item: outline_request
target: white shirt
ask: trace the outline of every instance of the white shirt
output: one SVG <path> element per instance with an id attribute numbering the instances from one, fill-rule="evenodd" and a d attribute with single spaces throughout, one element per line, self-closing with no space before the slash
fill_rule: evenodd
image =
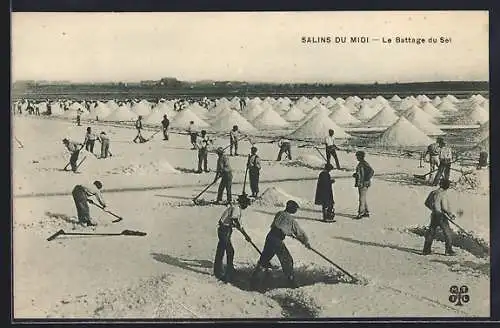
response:
<path id="1" fill-rule="evenodd" d="M 335 145 L 335 140 L 334 136 L 327 136 L 325 139 L 325 143 L 327 146 L 331 146 Z"/>

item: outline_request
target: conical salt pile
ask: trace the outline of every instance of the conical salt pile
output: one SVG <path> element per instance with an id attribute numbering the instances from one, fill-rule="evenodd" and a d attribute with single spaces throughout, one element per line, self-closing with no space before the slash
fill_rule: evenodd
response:
<path id="1" fill-rule="evenodd" d="M 209 111 L 209 115 L 213 117 L 216 117 L 225 115 L 231 111 L 232 110 L 229 105 L 220 103 L 214 107 Z"/>
<path id="2" fill-rule="evenodd" d="M 195 103 L 186 108 L 188 108 L 194 113 L 200 118 L 204 120 L 208 118 L 208 113 L 207 109 L 206 109 L 198 104 L 199 103 Z"/>
<path id="3" fill-rule="evenodd" d="M 394 110 L 387 106 L 384 106 L 379 112 L 364 124 L 365 126 L 372 127 L 381 127 L 390 126 L 395 123 L 398 119 L 398 116 L 396 115 Z"/>
<path id="4" fill-rule="evenodd" d="M 78 102 L 75 102 L 73 103 L 69 106 L 70 111 L 71 110 L 83 110 L 85 109 L 83 105 L 82 104 Z"/>
<path id="5" fill-rule="evenodd" d="M 458 110 L 454 104 L 449 100 L 446 98 L 444 98 L 440 104 L 436 107 L 441 111 L 448 112 L 457 112 Z"/>
<path id="6" fill-rule="evenodd" d="M 290 136 L 296 138 L 315 138 L 324 138 L 328 133 L 329 128 L 335 130 L 335 138 L 349 138 L 350 136 L 340 127 L 336 124 L 324 113 L 319 113 L 309 119 L 296 129 Z"/>
<path id="7" fill-rule="evenodd" d="M 284 127 L 288 126 L 288 122 L 285 120 L 276 112 L 272 109 L 270 108 L 266 110 L 265 110 L 258 116 L 252 121 L 252 126 L 253 125 L 258 128 L 271 128 Z"/>
<path id="8" fill-rule="evenodd" d="M 425 112 L 420 108 L 416 106 L 412 106 L 403 113 L 403 116 L 409 120 L 413 122 L 414 120 L 418 121 L 422 121 L 433 122 L 434 118 L 430 115 Z"/>
<path id="9" fill-rule="evenodd" d="M 394 102 L 399 101 L 401 101 L 402 100 L 397 94 L 390 98 L 391 101 L 396 101 Z"/>
<path id="10" fill-rule="evenodd" d="M 404 147 L 423 146 L 427 146 L 434 141 L 426 135 L 426 134 L 416 127 L 405 118 L 402 116 L 379 137 L 375 140 L 375 144 L 382 146 L 389 147 Z"/>
<path id="11" fill-rule="evenodd" d="M 366 104 L 363 104 L 359 110 L 360 111 L 357 111 L 355 115 L 359 120 L 363 121 L 367 121 L 369 120 L 376 115 L 378 111 L 374 108 Z"/>
<path id="12" fill-rule="evenodd" d="M 454 96 L 449 94 L 444 98 L 446 99 L 453 103 L 459 102 L 459 100 Z"/>
<path id="13" fill-rule="evenodd" d="M 163 120 L 163 115 L 166 115 L 160 111 L 154 110 L 144 119 L 144 123 L 148 124 L 157 125 L 161 125 L 161 121 Z M 171 120 L 171 118 L 168 119 Z"/>
<path id="14" fill-rule="evenodd" d="M 303 118 L 304 120 L 305 115 L 299 108 L 294 105 L 286 112 L 286 114 L 282 117 L 286 120 L 290 122 L 294 122 L 301 121 Z"/>
<path id="15" fill-rule="evenodd" d="M 385 105 L 389 104 L 388 100 L 383 97 L 383 96 L 380 95 L 378 96 L 374 99 L 377 99 L 375 100 L 384 105 Z"/>
<path id="16" fill-rule="evenodd" d="M 489 111 L 489 99 L 487 99 L 483 102 L 482 102 L 481 106 L 486 110 Z"/>
<path id="17" fill-rule="evenodd" d="M 482 124 L 488 121 L 489 119 L 489 113 L 479 105 L 476 105 L 468 111 L 465 117 L 464 121 L 467 121 L 474 124 Z"/>
<path id="18" fill-rule="evenodd" d="M 119 108 L 118 104 L 113 100 L 110 100 L 105 103 L 108 108 L 109 108 L 113 111 Z"/>
<path id="19" fill-rule="evenodd" d="M 51 107 L 51 115 L 56 116 L 62 115 L 64 113 L 64 109 L 63 108 L 60 104 L 59 102 L 52 102 L 50 103 Z"/>
<path id="20" fill-rule="evenodd" d="M 96 118 L 103 119 L 107 117 L 107 116 L 111 114 L 111 109 L 107 107 L 104 103 L 99 102 L 97 106 L 93 109 L 91 110 L 90 115 L 91 118 Z"/>
<path id="21" fill-rule="evenodd" d="M 277 112 L 277 113 L 281 115 L 282 114 L 287 113 L 290 108 L 290 106 L 289 105 L 282 102 L 278 102 L 273 106 L 273 110 Z"/>
<path id="22" fill-rule="evenodd" d="M 187 108 L 177 114 L 171 121 L 171 123 L 172 127 L 183 128 L 187 128 L 189 125 L 190 121 L 193 121 L 195 126 L 201 128 L 208 128 L 210 125 L 204 121 L 191 111 Z"/>
<path id="23" fill-rule="evenodd" d="M 212 123 L 211 128 L 216 131 L 227 131 L 231 130 L 234 125 L 237 125 L 239 130 L 243 132 L 252 132 L 256 131 L 255 127 L 242 116 L 235 110 L 232 110 L 231 112 L 218 118 L 216 121 Z"/>
<path id="24" fill-rule="evenodd" d="M 424 106 L 422 108 L 423 111 L 431 116 L 436 118 L 439 117 L 443 117 L 443 114 L 436 108 L 430 103 L 432 102 L 426 102 Z"/>
<path id="25" fill-rule="evenodd" d="M 151 107 L 148 106 L 148 105 L 141 101 L 141 102 L 138 103 L 134 103 L 131 108 L 132 111 L 138 115 L 142 115 L 144 117 L 148 116 L 151 112 Z"/>
<path id="26" fill-rule="evenodd" d="M 285 206 L 288 200 L 294 200 L 300 206 L 308 205 L 308 202 L 295 196 L 291 195 L 280 189 L 276 187 L 270 187 L 265 190 L 261 195 L 260 199 L 257 201 L 260 205 L 275 206 Z"/>
<path id="27" fill-rule="evenodd" d="M 437 96 L 431 101 L 432 105 L 436 107 L 442 103 L 442 101 L 440 97 L 438 96 Z"/>
<path id="28" fill-rule="evenodd" d="M 249 106 L 243 111 L 243 115 L 247 120 L 252 121 L 258 116 L 262 113 L 264 112 L 264 110 L 260 105 L 256 104 L 253 104 Z"/>
<path id="29" fill-rule="evenodd" d="M 341 126 L 350 125 L 361 124 L 361 121 L 351 115 L 349 109 L 342 105 L 336 104 L 336 105 L 332 107 L 333 112 L 329 115 L 329 117 L 332 121 Z"/>
<path id="30" fill-rule="evenodd" d="M 167 116 L 170 120 L 178 114 L 173 108 L 173 106 L 166 102 L 160 102 L 160 103 L 156 105 L 153 109 L 153 111 L 163 113 L 161 114 L 166 114 Z"/>
<path id="31" fill-rule="evenodd" d="M 105 118 L 106 121 L 120 122 L 125 121 L 133 121 L 137 119 L 138 115 L 130 110 L 130 108 L 126 105 L 122 105 Z"/>
<path id="32" fill-rule="evenodd" d="M 327 108 L 324 106 L 320 104 L 316 105 L 307 113 L 305 118 L 303 119 L 306 120 L 318 114 L 323 114 L 327 115 L 327 116 L 331 114 L 331 111 Z"/>
<path id="33" fill-rule="evenodd" d="M 406 117 L 410 122 L 411 123 L 418 128 L 427 135 L 430 136 L 444 135 L 444 132 L 438 128 L 438 127 L 428 120 L 417 114 L 417 115 Z"/>
<path id="34" fill-rule="evenodd" d="M 340 97 L 338 97 L 334 100 L 339 104 L 345 104 L 346 101 L 342 98 Z"/>

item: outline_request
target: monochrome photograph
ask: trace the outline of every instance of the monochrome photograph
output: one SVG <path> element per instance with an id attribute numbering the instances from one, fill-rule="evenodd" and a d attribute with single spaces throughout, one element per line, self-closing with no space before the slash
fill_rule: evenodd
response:
<path id="1" fill-rule="evenodd" d="M 469 11 L 149 12 L 12 12 L 11 21 L 12 312 L 14 320 L 80 319 L 242 320 L 399 318 L 490 318 L 490 232 L 489 13 Z"/>

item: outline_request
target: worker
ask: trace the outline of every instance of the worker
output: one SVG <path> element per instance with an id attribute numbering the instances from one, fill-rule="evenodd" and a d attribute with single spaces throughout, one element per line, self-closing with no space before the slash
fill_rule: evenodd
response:
<path id="1" fill-rule="evenodd" d="M 278 141 L 278 145 L 280 148 L 278 156 L 277 161 L 281 161 L 281 158 L 284 152 L 286 154 L 288 159 L 291 160 L 292 160 L 291 149 L 291 144 L 290 140 L 285 137 L 283 137 Z"/>
<path id="2" fill-rule="evenodd" d="M 260 257 L 251 277 L 251 286 L 258 289 L 259 281 L 259 274 L 263 269 L 267 267 L 271 259 L 276 255 L 280 262 L 284 274 L 291 287 L 297 287 L 293 270 L 293 259 L 284 242 L 285 236 L 291 236 L 297 239 L 308 248 L 311 248 L 307 236 L 295 220 L 292 215 L 296 213 L 299 206 L 294 200 L 287 201 L 285 210 L 277 212 L 271 225 L 270 230 L 266 237 L 265 244 Z"/>
<path id="3" fill-rule="evenodd" d="M 322 171 L 319 175 L 317 183 L 315 198 L 315 205 L 322 205 L 323 222 L 335 222 L 334 217 L 335 217 L 334 206 L 333 187 L 333 183 L 335 183 L 335 179 L 331 176 L 331 172 L 333 169 L 333 164 L 327 163 Z"/>
<path id="4" fill-rule="evenodd" d="M 446 145 L 445 141 L 441 138 L 438 142 L 439 146 L 439 161 L 438 170 L 434 178 L 432 185 L 437 186 L 442 175 L 445 180 L 449 180 L 450 171 L 451 169 L 452 155 L 452 151 L 450 147 Z"/>
<path id="5" fill-rule="evenodd" d="M 238 156 L 238 142 L 240 138 L 241 134 L 239 130 L 237 125 L 233 125 L 232 129 L 229 134 L 230 136 L 230 156 L 233 156 L 233 146 L 234 148 L 234 155 L 237 156 Z"/>
<path id="6" fill-rule="evenodd" d="M 250 204 L 250 200 L 244 195 L 240 195 L 238 198 L 238 205 L 236 206 L 229 204 L 227 208 L 224 211 L 218 222 L 218 227 L 217 231 L 218 237 L 218 241 L 214 263 L 214 273 L 215 277 L 226 282 L 231 280 L 232 276 L 234 273 L 234 266 L 233 261 L 235 252 L 231 240 L 231 236 L 233 231 L 233 227 L 241 231 L 247 241 L 251 241 L 243 228 L 241 220 L 242 210 L 246 209 Z M 223 258 L 226 254 L 226 267 L 225 274 L 223 274 Z"/>
<path id="7" fill-rule="evenodd" d="M 333 155 L 333 157 L 335 161 L 336 167 L 339 171 L 341 169 L 336 151 L 338 148 L 335 144 L 334 134 L 334 130 L 333 129 L 329 129 L 328 131 L 328 135 L 325 139 L 325 149 L 326 153 L 327 163 L 331 163 L 331 158 Z"/>
<path id="8" fill-rule="evenodd" d="M 142 120 L 142 116 L 140 115 L 139 114 L 138 118 L 135 123 L 135 127 L 137 131 L 137 135 L 136 136 L 133 140 L 134 143 L 137 143 L 138 138 L 139 140 L 139 142 L 142 143 L 146 142 L 147 140 L 142 136 L 141 131 L 143 129 Z"/>
<path id="9" fill-rule="evenodd" d="M 80 225 L 94 226 L 98 225 L 90 218 L 89 209 L 88 202 L 93 203 L 92 199 L 89 197 L 95 196 L 95 197 L 103 209 L 107 206 L 101 194 L 102 184 L 99 180 L 95 180 L 92 185 L 82 185 L 80 184 L 75 186 L 72 191 L 73 200 L 74 200 L 77 211 L 78 221 Z"/>
<path id="10" fill-rule="evenodd" d="M 77 126 L 81 126 L 81 117 L 80 112 L 78 112 L 76 118 L 76 120 Z"/>
<path id="11" fill-rule="evenodd" d="M 429 180 L 432 181 L 434 176 L 433 174 L 437 169 L 439 165 L 439 156 L 440 144 L 443 140 L 441 136 L 436 139 L 436 142 L 429 145 L 424 155 L 424 158 L 429 161 L 430 168 L 429 175 Z"/>
<path id="12" fill-rule="evenodd" d="M 163 116 L 163 120 L 161 121 L 163 132 L 163 136 L 164 136 L 163 140 L 169 140 L 168 129 L 170 124 L 170 120 L 168 118 L 166 114 Z"/>
<path id="13" fill-rule="evenodd" d="M 109 154 L 111 156 L 112 156 L 111 152 L 109 150 L 110 140 L 106 133 L 103 131 L 102 131 L 99 136 L 98 139 L 100 141 L 101 145 L 101 153 L 100 158 L 107 158 Z"/>
<path id="14" fill-rule="evenodd" d="M 85 149 L 88 151 L 93 154 L 94 145 L 97 138 L 96 134 L 92 132 L 91 127 L 87 127 L 86 132 L 85 138 L 83 144 L 85 145 Z"/>
<path id="15" fill-rule="evenodd" d="M 260 168 L 261 170 L 260 158 L 257 154 L 257 147 L 251 147 L 251 153 L 248 158 L 247 165 L 249 176 L 250 186 L 252 197 L 257 198 L 258 196 L 259 190 Z"/>
<path id="16" fill-rule="evenodd" d="M 355 185 L 358 189 L 359 199 L 358 214 L 355 219 L 360 219 L 366 217 L 370 217 L 370 215 L 367 203 L 367 193 L 368 189 L 371 185 L 371 179 L 374 173 L 373 169 L 370 165 L 365 159 L 365 151 L 357 151 L 355 155 L 358 161 L 358 164 L 356 168 L 356 172 L 352 175 L 355 179 Z"/>
<path id="17" fill-rule="evenodd" d="M 456 216 L 450 211 L 447 192 L 450 186 L 450 181 L 446 179 L 442 179 L 439 184 L 439 188 L 430 192 L 424 203 L 427 208 L 431 210 L 431 219 L 429 227 L 426 232 L 424 245 L 422 254 L 427 255 L 431 254 L 431 248 L 437 228 L 440 227 L 445 237 L 445 254 L 450 256 L 455 255 L 455 253 L 452 248 L 452 233 L 448 222 L 448 218 L 454 220 Z"/>
<path id="18" fill-rule="evenodd" d="M 222 203 L 222 198 L 224 189 L 226 189 L 227 199 L 227 203 L 231 203 L 232 201 L 231 186 L 232 188 L 232 170 L 230 165 L 228 156 L 224 153 L 224 149 L 220 146 L 216 151 L 218 156 L 216 174 L 214 181 L 221 177 L 221 181 L 218 190 L 216 202 L 218 204 Z"/>
<path id="19" fill-rule="evenodd" d="M 77 164 L 79 153 L 83 147 L 83 144 L 72 141 L 66 138 L 65 137 L 62 141 L 70 153 L 71 154 L 69 162 L 70 162 L 72 173 L 76 173 L 77 168 Z"/>
<path id="20" fill-rule="evenodd" d="M 196 144 L 195 144 L 198 150 L 198 169 L 196 173 L 202 173 L 202 164 L 203 166 L 203 171 L 205 172 L 209 172 L 207 165 L 208 149 L 208 144 L 213 142 L 207 135 L 206 131 L 202 129 L 201 134 L 201 135 L 197 137 Z"/>
<path id="21" fill-rule="evenodd" d="M 187 131 L 190 137 L 190 142 L 192 145 L 192 150 L 197 149 L 196 144 L 196 140 L 198 135 L 194 121 L 190 121 L 188 126 Z"/>

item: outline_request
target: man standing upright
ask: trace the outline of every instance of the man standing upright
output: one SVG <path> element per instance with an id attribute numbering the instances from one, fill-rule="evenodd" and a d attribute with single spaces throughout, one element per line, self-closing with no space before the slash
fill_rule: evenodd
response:
<path id="1" fill-rule="evenodd" d="M 328 133 L 330 134 L 325 138 L 325 149 L 326 153 L 327 163 L 331 163 L 331 158 L 333 155 L 333 157 L 335 161 L 336 167 L 339 171 L 341 169 L 336 151 L 338 148 L 335 144 L 334 135 L 334 131 L 333 129 L 329 129 Z"/>
<path id="2" fill-rule="evenodd" d="M 438 137 L 435 143 L 429 145 L 424 155 L 426 159 L 428 155 L 430 168 L 429 175 L 429 181 L 433 181 L 434 174 L 431 172 L 433 172 L 437 169 L 439 165 L 439 161 L 440 145 L 443 140 L 442 137 Z"/>
<path id="3" fill-rule="evenodd" d="M 255 147 L 251 147 L 251 153 L 248 158 L 247 166 L 248 170 L 250 183 L 250 187 L 252 194 L 253 197 L 258 197 L 259 189 L 259 185 L 258 187 L 259 182 L 261 165 L 259 156 L 257 154 L 257 148 Z"/>
<path id="4" fill-rule="evenodd" d="M 355 179 L 355 185 L 358 189 L 359 197 L 359 201 L 358 214 L 356 219 L 360 219 L 364 217 L 370 217 L 367 201 L 367 191 L 371 184 L 371 179 L 374 173 L 373 169 L 365 159 L 365 151 L 356 151 L 356 157 L 358 161 L 358 164 L 356 168 L 356 172 L 352 175 Z"/>
<path id="5" fill-rule="evenodd" d="M 331 172 L 333 167 L 330 163 L 326 163 L 324 169 L 320 174 L 318 178 L 316 191 L 315 198 L 315 205 L 322 205 L 323 221 L 326 222 L 335 222 L 334 218 L 335 216 L 334 208 L 333 187 L 332 185 L 335 181 L 335 179 L 331 177 Z"/>
<path id="6" fill-rule="evenodd" d="M 240 136 L 240 132 L 237 125 L 234 125 L 232 129 L 229 134 L 230 136 L 230 156 L 233 156 L 233 146 L 234 148 L 234 155 L 237 156 L 238 156 L 238 143 Z"/>
<path id="7" fill-rule="evenodd" d="M 166 113 L 163 117 L 163 120 L 161 122 L 163 131 L 164 139 L 162 140 L 169 140 L 168 130 L 170 123 L 169 118 L 168 120 Z"/>
<path id="8" fill-rule="evenodd" d="M 231 203 L 232 201 L 231 186 L 232 188 L 232 169 L 231 169 L 228 156 L 224 152 L 224 148 L 220 147 L 216 149 L 217 156 L 218 154 L 216 177 L 215 175 L 214 182 L 221 176 L 221 181 L 218 190 L 216 202 L 218 204 L 222 203 L 222 198 L 224 189 L 226 189 L 227 197 L 227 203 Z"/>
<path id="9" fill-rule="evenodd" d="M 211 141 L 207 135 L 205 130 L 201 130 L 201 136 L 198 136 L 196 140 L 196 146 L 198 150 L 198 169 L 197 173 L 202 173 L 202 164 L 204 172 L 209 172 L 207 165 L 208 149 L 208 145 Z"/>
<path id="10" fill-rule="evenodd" d="M 69 162 L 70 160 L 71 169 L 73 173 L 76 173 L 77 168 L 77 164 L 79 153 L 83 147 L 84 146 L 80 143 L 70 141 L 66 138 L 62 139 L 63 143 L 71 154 L 70 158 Z"/>
<path id="11" fill-rule="evenodd" d="M 445 255 L 456 255 L 452 248 L 452 235 L 447 216 L 451 219 L 455 219 L 455 215 L 450 210 L 447 195 L 447 191 L 450 186 L 450 181 L 445 179 L 440 181 L 440 187 L 430 193 L 424 203 L 426 207 L 432 211 L 431 216 L 431 221 L 428 229 L 425 235 L 425 240 L 422 254 L 427 255 L 431 254 L 431 247 L 436 234 L 437 226 L 441 228 L 445 236 Z"/>
<path id="12" fill-rule="evenodd" d="M 196 149 L 196 140 L 198 135 L 194 121 L 190 121 L 187 131 L 190 137 L 190 142 L 192 145 L 192 150 Z"/>
<path id="13" fill-rule="evenodd" d="M 94 154 L 93 151 L 95 143 L 95 141 L 97 138 L 96 134 L 92 132 L 91 127 L 87 127 L 86 132 L 87 130 L 83 144 L 85 144 L 85 149 L 89 152 L 93 154 Z"/>
<path id="14" fill-rule="evenodd" d="M 137 135 L 136 136 L 133 140 L 134 143 L 137 143 L 137 139 L 139 139 L 139 142 L 142 143 L 146 142 L 146 139 L 142 136 L 141 131 L 143 128 L 142 121 L 142 117 L 143 116 L 139 115 L 137 121 L 136 119 L 135 127 L 137 131 Z"/>
<path id="15" fill-rule="evenodd" d="M 110 143 L 110 139 L 109 138 L 104 131 L 102 131 L 99 136 L 99 140 L 101 144 L 101 153 L 100 158 L 107 158 L 108 154 L 110 154 L 109 147 Z"/>
<path id="16" fill-rule="evenodd" d="M 446 145 L 445 141 L 441 138 L 439 141 L 439 163 L 438 170 L 434 178 L 433 183 L 434 186 L 437 186 L 442 175 L 445 180 L 449 180 L 450 170 L 451 170 L 452 152 L 451 148 Z"/>
<path id="17" fill-rule="evenodd" d="M 90 219 L 89 210 L 88 202 L 93 202 L 89 197 L 95 196 L 98 201 L 103 208 L 105 208 L 106 204 L 101 194 L 102 184 L 100 181 L 94 181 L 93 185 L 77 185 L 73 188 L 72 193 L 73 198 L 77 210 L 78 220 L 80 224 L 90 226 L 94 226 L 97 224 Z"/>

